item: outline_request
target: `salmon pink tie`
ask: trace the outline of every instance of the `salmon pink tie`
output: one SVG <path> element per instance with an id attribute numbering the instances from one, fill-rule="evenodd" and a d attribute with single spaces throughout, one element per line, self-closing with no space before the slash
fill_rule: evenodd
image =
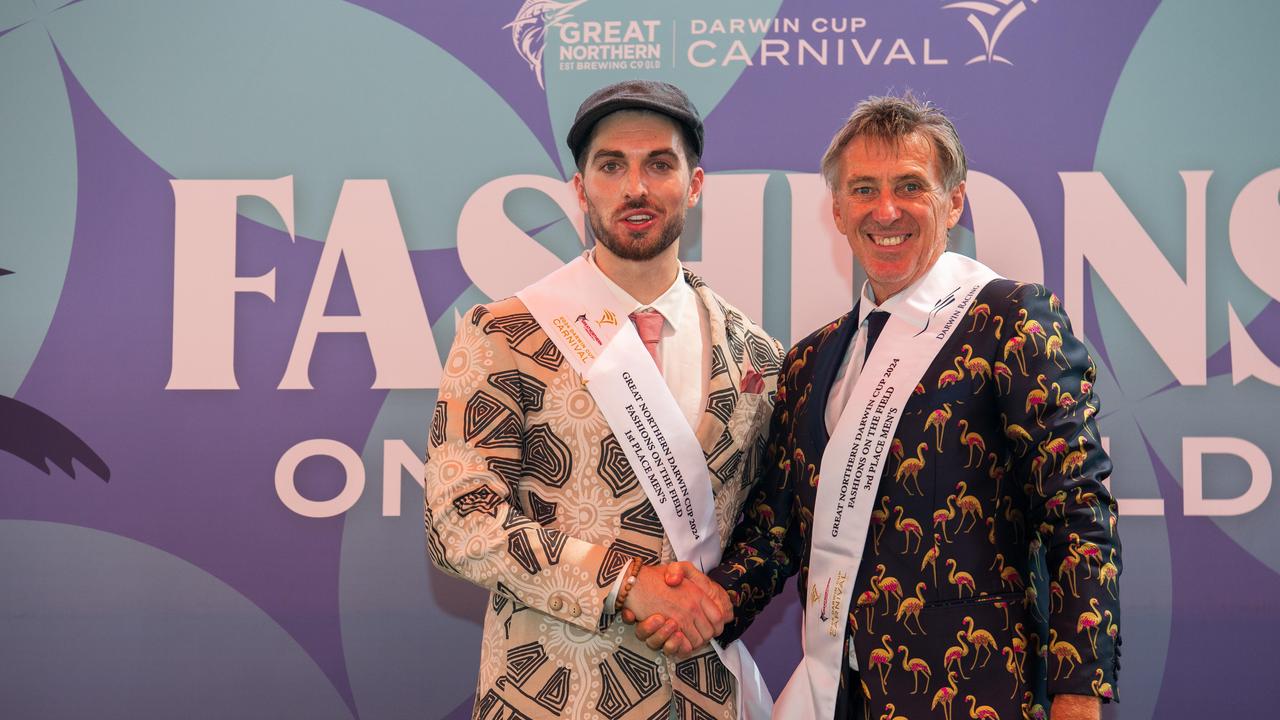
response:
<path id="1" fill-rule="evenodd" d="M 636 326 L 639 336 L 661 372 L 661 366 L 658 356 L 658 345 L 665 320 L 660 311 L 649 309 L 631 313 L 629 317 Z"/>

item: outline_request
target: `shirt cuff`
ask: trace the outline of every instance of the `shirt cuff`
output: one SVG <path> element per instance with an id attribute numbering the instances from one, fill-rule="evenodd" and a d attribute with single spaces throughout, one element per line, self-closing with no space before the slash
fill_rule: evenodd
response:
<path id="1" fill-rule="evenodd" d="M 621 572 L 615 580 L 611 589 L 604 601 L 601 618 L 602 623 L 610 616 L 614 614 L 614 609 L 618 595 L 627 577 L 627 572 Z"/>

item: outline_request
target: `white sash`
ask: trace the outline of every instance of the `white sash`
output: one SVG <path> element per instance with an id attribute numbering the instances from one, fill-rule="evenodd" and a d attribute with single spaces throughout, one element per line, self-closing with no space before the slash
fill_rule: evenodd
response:
<path id="1" fill-rule="evenodd" d="M 902 308 L 892 313 L 859 375 L 851 396 L 823 453 L 815 503 L 803 631 L 804 656 L 778 699 L 777 717 L 828 720 L 834 715 L 843 658 L 844 636 L 854 582 L 861 563 L 877 487 L 904 405 L 980 290 L 998 275 L 973 259 L 949 252 L 942 255 L 917 288 L 902 300 Z"/>
<path id="2" fill-rule="evenodd" d="M 705 569 L 718 565 L 722 552 L 706 458 L 694 433 L 635 328 L 622 304 L 584 257 L 580 257 L 516 294 L 574 369 L 585 379 L 587 388 L 614 433 L 644 491 L 660 519 L 677 557 Z M 773 700 L 743 642 L 737 641 L 722 649 L 714 640 L 712 644 L 723 664 L 738 679 L 739 719 L 768 720 Z"/>

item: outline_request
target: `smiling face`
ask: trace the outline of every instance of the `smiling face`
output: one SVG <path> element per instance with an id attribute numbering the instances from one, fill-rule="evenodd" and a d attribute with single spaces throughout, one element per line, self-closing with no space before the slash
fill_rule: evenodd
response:
<path id="1" fill-rule="evenodd" d="M 690 169 L 685 159 L 680 130 L 674 121 L 657 113 L 624 110 L 608 115 L 597 124 L 587 150 L 582 171 L 575 175 L 574 182 L 580 205 L 600 246 L 606 251 L 626 260 L 643 261 L 656 257 L 671 247 L 683 231 L 686 212 L 697 203 L 703 180 L 702 168 Z"/>
<path id="2" fill-rule="evenodd" d="M 933 144 L 918 132 L 900 138 L 896 143 L 862 137 L 855 137 L 842 152 L 833 197 L 833 213 L 836 226 L 847 238 L 854 255 L 867 275 L 877 303 L 882 303 L 923 276 L 945 250 L 948 230 L 957 223 L 963 209 L 965 182 L 950 190 L 944 189 Z"/>

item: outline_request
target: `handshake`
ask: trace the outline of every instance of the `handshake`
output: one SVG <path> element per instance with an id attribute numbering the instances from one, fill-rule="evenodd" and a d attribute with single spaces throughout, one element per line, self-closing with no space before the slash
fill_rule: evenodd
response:
<path id="1" fill-rule="evenodd" d="M 642 566 L 636 578 L 636 582 L 625 598 L 621 615 L 624 622 L 636 625 L 635 634 L 653 650 L 661 649 L 665 654 L 682 658 L 701 648 L 723 631 L 725 624 L 733 620 L 733 607 L 725 590 L 688 562 L 674 562 L 664 566 Z"/>

